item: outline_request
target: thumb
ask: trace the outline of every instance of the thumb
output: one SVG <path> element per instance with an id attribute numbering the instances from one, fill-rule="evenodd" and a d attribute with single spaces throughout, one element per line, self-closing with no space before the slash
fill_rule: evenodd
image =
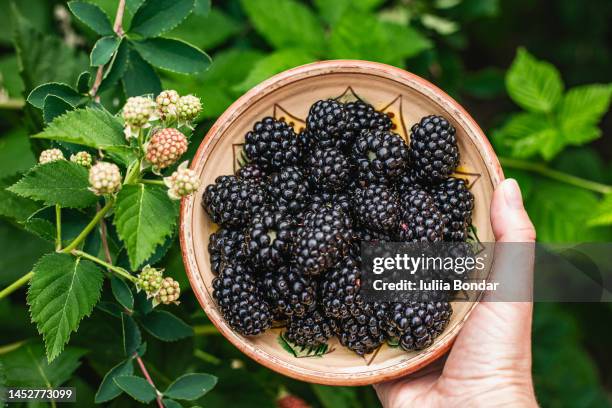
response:
<path id="1" fill-rule="evenodd" d="M 495 191 L 491 205 L 491 221 L 493 229 L 497 242 L 531 242 L 535 241 L 535 230 L 524 207 L 521 193 L 517 182 L 513 179 L 507 179 L 499 185 Z"/>

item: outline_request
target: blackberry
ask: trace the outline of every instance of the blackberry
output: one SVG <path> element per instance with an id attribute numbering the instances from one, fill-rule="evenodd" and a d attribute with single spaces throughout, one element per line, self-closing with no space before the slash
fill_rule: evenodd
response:
<path id="1" fill-rule="evenodd" d="M 425 349 L 433 344 L 434 339 L 440 335 L 449 323 L 452 313 L 452 308 L 449 302 L 399 302 L 391 305 L 388 314 L 388 323 L 390 327 L 390 334 L 399 338 L 399 343 L 402 348 L 407 351 Z"/>
<path id="2" fill-rule="evenodd" d="M 409 151 L 408 147 L 402 138 L 398 135 L 392 132 L 384 130 L 373 130 L 362 134 L 358 136 L 353 147 L 352 157 L 355 161 L 360 180 L 366 183 L 383 183 L 387 184 L 404 173 L 408 165 L 409 157 Z"/>
<path id="3" fill-rule="evenodd" d="M 446 241 L 464 241 L 467 239 L 468 229 L 472 221 L 472 211 L 474 207 L 474 198 L 472 193 L 468 190 L 465 180 L 451 177 L 440 184 L 433 188 L 432 194 L 437 206 L 445 220 L 445 224 L 443 234 Z"/>
<path id="4" fill-rule="evenodd" d="M 318 101 L 313 104 L 310 109 L 306 120 L 309 133 L 315 140 L 318 145 L 323 148 L 334 147 L 342 149 L 352 144 L 354 137 L 349 125 L 349 114 L 342 103 L 332 99 Z"/>
<path id="5" fill-rule="evenodd" d="M 300 151 L 298 139 L 292 127 L 285 122 L 276 120 L 271 117 L 267 117 L 255 123 L 253 130 L 248 132 L 245 136 L 245 141 L 244 150 L 248 159 L 254 163 L 259 165 L 264 171 L 274 171 L 284 166 L 297 164 L 300 160 Z"/>
<path id="6" fill-rule="evenodd" d="M 442 215 L 435 205 L 433 197 L 423 190 L 413 186 L 406 194 L 401 197 L 402 213 L 402 221 L 400 222 L 399 235 L 400 240 L 404 242 L 439 242 L 443 240 L 444 220 Z"/>
<path id="7" fill-rule="evenodd" d="M 431 115 L 422 118 L 420 122 L 414 125 L 411 130 L 410 147 L 410 151 L 411 165 L 414 169 L 416 178 L 422 182 L 432 184 L 440 182 L 451 175 L 459 163 L 459 152 L 455 132 L 455 128 L 444 118 L 440 116 Z"/>
<path id="8" fill-rule="evenodd" d="M 317 146 L 317 142 L 315 138 L 312 134 L 308 129 L 303 129 L 298 135 L 298 144 L 300 148 L 302 155 L 302 161 L 305 162 L 313 152 Z"/>
<path id="9" fill-rule="evenodd" d="M 351 174 L 351 167 L 348 158 L 339 150 L 335 148 L 329 148 L 315 150 L 308 160 L 309 178 L 310 183 L 313 188 L 334 192 L 345 190 L 350 182 Z"/>
<path id="10" fill-rule="evenodd" d="M 296 231 L 295 260 L 297 266 L 305 275 L 318 275 L 331 267 L 347 253 L 352 240 L 351 219 L 341 210 L 324 207 L 317 211 L 307 213 L 302 224 Z"/>
<path id="11" fill-rule="evenodd" d="M 293 316 L 288 323 L 285 335 L 288 340 L 299 346 L 307 346 L 316 347 L 327 343 L 328 339 L 334 335 L 336 326 L 335 321 L 326 319 L 319 311 L 315 310 L 303 316 Z"/>
<path id="12" fill-rule="evenodd" d="M 393 242 L 394 240 L 393 236 L 388 233 L 372 230 L 363 227 L 355 230 L 356 236 L 360 241 L 365 242 Z"/>
<path id="13" fill-rule="evenodd" d="M 213 273 L 218 274 L 224 265 L 235 260 L 241 262 L 246 260 L 245 251 L 244 253 L 245 237 L 243 231 L 239 230 L 229 229 L 221 227 L 218 231 L 210 235 L 208 247 L 210 258 L 211 266 Z"/>
<path id="14" fill-rule="evenodd" d="M 270 178 L 268 186 L 268 191 L 271 199 L 278 210 L 284 213 L 297 213 L 307 204 L 308 194 L 308 183 L 300 168 L 293 166 L 289 166 L 281 169 L 278 173 L 274 173 Z"/>
<path id="15" fill-rule="evenodd" d="M 233 329 L 244 335 L 257 335 L 271 327 L 272 315 L 269 305 L 264 299 L 264 294 L 258 283 L 252 270 L 243 264 L 235 262 L 224 266 L 217 277 L 213 278 L 213 297 L 217 303 L 224 318 Z"/>
<path id="16" fill-rule="evenodd" d="M 250 260 L 250 262 L 258 268 L 267 269 L 272 269 L 284 264 L 287 260 L 293 243 L 294 235 L 294 226 L 292 222 L 281 213 L 276 211 L 265 210 L 261 213 L 254 216 L 250 226 L 247 230 L 246 239 L 246 253 Z"/>
<path id="17" fill-rule="evenodd" d="M 388 130 L 392 129 L 392 121 L 387 114 L 377 111 L 370 105 L 362 101 L 356 101 L 354 102 L 350 102 L 345 105 L 345 109 L 349 114 L 349 126 L 356 136 L 360 135 L 363 131 L 378 130 Z"/>
<path id="18" fill-rule="evenodd" d="M 261 210 L 266 203 L 267 199 L 265 191 L 260 183 L 239 179 L 235 176 L 220 176 L 216 178 L 215 183 L 207 186 L 203 194 L 202 205 L 214 222 L 225 226 L 236 227 L 241 227 L 246 225 L 252 216 Z"/>
<path id="19" fill-rule="evenodd" d="M 398 194 L 390 188 L 383 185 L 375 185 L 359 188 L 355 191 L 351 201 L 354 217 L 359 220 L 360 224 L 369 229 L 389 233 L 397 230 L 400 219 L 400 206 Z"/>
<path id="20" fill-rule="evenodd" d="M 376 303 L 367 304 L 365 308 L 358 308 L 353 310 L 353 316 L 343 320 L 338 323 L 337 334 L 339 342 L 359 355 L 369 354 L 378 348 L 386 339 L 386 335 L 388 331 L 388 327 L 386 309 L 386 304 L 374 302 Z"/>
<path id="21" fill-rule="evenodd" d="M 311 196 L 311 201 L 309 207 L 309 211 L 317 211 L 323 208 L 330 208 L 342 210 L 345 214 L 349 214 L 351 208 L 350 203 L 350 198 L 347 194 L 343 193 L 339 193 L 319 192 L 318 194 Z"/>
<path id="22" fill-rule="evenodd" d="M 261 167 L 256 164 L 247 164 L 243 166 L 237 171 L 236 176 L 241 179 L 247 179 L 251 180 L 260 181 L 264 180 L 266 174 Z"/>
<path id="23" fill-rule="evenodd" d="M 275 271 L 270 271 L 265 274 L 263 278 L 263 286 L 266 290 L 266 294 L 268 301 L 276 315 L 284 317 L 298 316 L 302 316 L 311 311 L 316 307 L 316 286 L 314 282 L 307 278 L 302 276 L 294 267 L 288 266 L 284 266 Z"/>
<path id="24" fill-rule="evenodd" d="M 363 302 L 359 290 L 359 282 L 361 275 L 360 265 L 357 259 L 349 256 L 326 273 L 320 280 L 320 304 L 326 316 L 338 319 L 344 319 L 351 316 L 351 310 L 359 308 Z"/>

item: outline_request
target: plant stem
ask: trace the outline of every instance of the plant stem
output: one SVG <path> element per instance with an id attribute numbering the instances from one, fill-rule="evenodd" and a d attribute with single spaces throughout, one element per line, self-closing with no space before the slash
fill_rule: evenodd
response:
<path id="1" fill-rule="evenodd" d="M 17 349 L 27 342 L 25 341 L 27 340 L 23 340 L 1 346 L 0 347 L 0 355 L 8 353 Z"/>
<path id="2" fill-rule="evenodd" d="M 25 284 L 33 277 L 34 273 L 32 270 L 31 272 L 27 273 L 7 287 L 1 291 L 0 292 L 0 299 L 2 299 L 9 295 L 13 292 L 18 289 Z"/>
<path id="3" fill-rule="evenodd" d="M 140 174 L 141 161 L 139 159 L 135 164 L 128 169 L 128 172 L 125 177 L 123 184 L 130 184 L 135 181 Z"/>
<path id="4" fill-rule="evenodd" d="M 25 103 L 23 99 L 8 99 L 4 100 L 0 100 L 0 109 L 4 109 L 19 110 L 23 108 Z"/>
<path id="5" fill-rule="evenodd" d="M 110 271 L 115 273 L 128 280 L 132 282 L 136 282 L 137 278 L 129 273 L 125 269 L 113 265 L 85 252 L 78 250 L 72 250 L 71 254 L 75 256 L 84 258 L 105 267 Z"/>
<path id="6" fill-rule="evenodd" d="M 149 184 L 154 185 L 165 186 L 165 183 L 161 180 L 142 179 L 140 179 L 139 182 L 143 184 Z"/>
<path id="7" fill-rule="evenodd" d="M 57 251 L 61 250 L 62 244 L 62 235 L 61 214 L 61 206 L 60 206 L 56 204 L 55 208 L 56 220 L 56 251 Z"/>
<path id="8" fill-rule="evenodd" d="M 157 404 L 159 408 L 164 408 L 164 405 L 162 401 L 162 396 L 157 389 L 152 379 L 147 370 L 141 357 L 136 353 L 135 352 L 134 357 L 138 364 L 141 371 L 151 386 L 155 389 L 156 395 Z"/>
<path id="9" fill-rule="evenodd" d="M 207 325 L 197 325 L 193 327 L 194 333 L 194 335 L 217 335 L 221 333 L 218 330 L 214 325 L 210 324 L 205 324 Z"/>
<path id="10" fill-rule="evenodd" d="M 66 247 L 60 250 L 59 252 L 64 253 L 69 253 L 73 251 L 88 235 L 98 223 L 111 208 L 114 202 L 114 199 L 109 199 L 105 205 L 105 206 L 101 208 L 90 222 L 72 242 Z"/>
<path id="11" fill-rule="evenodd" d="M 530 171 L 555 180 L 578 187 L 599 193 L 604 194 L 612 193 L 612 186 L 592 181 L 568 174 L 557 170 L 551 169 L 544 165 L 539 163 L 535 163 L 524 160 L 510 158 L 500 157 L 499 160 L 504 167 L 521 170 Z"/>

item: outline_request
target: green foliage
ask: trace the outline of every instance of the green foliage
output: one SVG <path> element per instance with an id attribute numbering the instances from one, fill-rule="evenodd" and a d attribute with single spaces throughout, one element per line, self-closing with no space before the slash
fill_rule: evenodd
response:
<path id="1" fill-rule="evenodd" d="M 593 214 L 590 216 L 589 223 L 590 226 L 597 226 L 612 225 L 612 193 L 608 193 L 604 198 L 596 207 Z"/>
<path id="2" fill-rule="evenodd" d="M 74 163 L 65 160 L 61 160 L 45 164 L 38 165 L 28 172 L 24 176 L 20 181 L 8 188 L 8 191 L 23 197 L 41 201 L 46 205 L 53 205 L 57 204 L 64 207 L 77 208 L 82 208 L 94 204 L 97 200 L 96 196 L 89 190 L 88 174 L 86 169 Z"/>
<path id="3" fill-rule="evenodd" d="M 90 62 L 92 66 L 101 66 L 106 64 L 110 61 L 114 54 L 117 50 L 119 46 L 121 41 L 118 37 L 112 36 L 107 36 L 99 39 L 94 46 L 91 52 L 90 57 Z"/>
<path id="4" fill-rule="evenodd" d="M 178 26 L 192 11 L 194 7 L 194 0 L 145 0 L 136 11 L 132 19 L 129 31 L 140 35 L 147 38 L 156 37 Z"/>
<path id="5" fill-rule="evenodd" d="M 95 395 L 95 402 L 98 404 L 112 400 L 122 393 L 122 390 L 114 381 L 116 377 L 121 377 L 133 374 L 133 363 L 131 358 L 121 362 L 108 371 L 105 375 Z"/>
<path id="6" fill-rule="evenodd" d="M 108 36 L 113 34 L 113 27 L 106 13 L 99 7 L 97 5 L 81 1 L 72 1 L 67 4 L 71 12 L 80 20 L 97 33 L 103 36 Z"/>
<path id="7" fill-rule="evenodd" d="M 47 354 L 49 361 L 53 361 L 62 351 L 72 332 L 76 331 L 82 318 L 90 314 L 100 297 L 102 287 L 103 275 L 101 270 L 93 263 L 73 257 L 67 254 L 50 254 L 43 256 L 33 268 L 34 275 L 28 293 L 28 299 L 32 320 L 37 326 L 45 341 Z"/>
<path id="8" fill-rule="evenodd" d="M 140 402 L 147 403 L 151 402 L 156 396 L 154 388 L 143 378 L 131 375 L 115 376 L 114 381 L 116 385 L 133 398 Z"/>
<path id="9" fill-rule="evenodd" d="M 196 73 L 207 69 L 210 63 L 210 57 L 202 51 L 188 43 L 180 40 L 165 38 L 157 38 L 133 42 L 134 48 L 138 51 L 142 58 L 154 66 L 170 71 L 179 73 L 190 74 Z"/>
<path id="10" fill-rule="evenodd" d="M 509 148 L 512 156 L 519 158 L 527 158 L 540 155 L 546 160 L 550 160 L 556 156 L 567 146 L 581 146 L 602 136 L 597 124 L 608 109 L 612 95 L 612 85 L 588 85 L 572 88 L 564 96 L 563 85 L 559 73 L 553 65 L 537 60 L 524 49 L 520 48 L 513 63 L 506 76 L 506 87 L 511 98 L 527 111 L 514 115 L 494 135 L 494 139 L 501 148 Z"/>
<path id="11" fill-rule="evenodd" d="M 124 280 L 119 278 L 115 276 L 111 276 L 111 289 L 114 296 L 117 301 L 126 309 L 130 312 L 134 307 L 134 298 L 131 290 L 128 285 Z"/>
<path id="12" fill-rule="evenodd" d="M 142 325 L 149 333 L 160 340 L 168 342 L 176 341 L 193 335 L 193 329 L 179 318 L 166 311 L 154 310 L 142 318 Z"/>
<path id="13" fill-rule="evenodd" d="M 162 187 L 139 184 L 124 186 L 118 195 L 114 223 L 120 237 L 125 244 L 132 268 L 136 269 L 144 263 L 154 252 L 157 246 L 163 243 L 164 239 L 172 233 L 176 221 L 176 208 Z"/>
<path id="14" fill-rule="evenodd" d="M 171 398 L 190 401 L 195 400 L 201 397 L 211 390 L 217 384 L 217 378 L 209 374 L 193 373 L 186 374 L 178 378 L 168 386 L 168 388 L 164 391 L 164 395 Z"/>

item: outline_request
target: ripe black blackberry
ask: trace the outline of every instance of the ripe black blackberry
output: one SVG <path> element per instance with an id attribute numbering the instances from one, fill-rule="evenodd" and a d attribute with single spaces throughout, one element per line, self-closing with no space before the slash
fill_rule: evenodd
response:
<path id="1" fill-rule="evenodd" d="M 250 225 L 246 231 L 246 254 L 249 258 L 251 263 L 259 269 L 269 270 L 277 267 L 285 263 L 288 259 L 292 246 L 294 238 L 294 226 L 292 221 L 283 214 L 277 211 L 266 210 L 254 216 Z"/>
<path id="2" fill-rule="evenodd" d="M 355 229 L 355 233 L 358 240 L 362 242 L 394 242 L 394 234 L 398 231 L 394 231 L 391 233 L 387 233 L 369 229 L 364 227 L 359 228 Z"/>
<path id="3" fill-rule="evenodd" d="M 474 207 L 474 199 L 473 195 L 468 189 L 465 180 L 451 177 L 433 188 L 432 193 L 437 207 L 440 211 L 445 220 L 445 225 L 443 233 L 446 241 L 463 241 L 467 240 L 468 230 L 472 221 L 472 211 Z"/>
<path id="4" fill-rule="evenodd" d="M 360 135 L 363 131 L 378 130 L 391 130 L 393 125 L 389 116 L 384 113 L 377 111 L 370 105 L 362 101 L 356 101 L 354 102 L 350 102 L 345 105 L 345 108 L 349 114 L 349 126 L 356 136 Z"/>
<path id="5" fill-rule="evenodd" d="M 202 205 L 214 222 L 225 226 L 234 227 L 242 227 L 246 225 L 253 215 L 259 212 L 267 202 L 267 195 L 261 183 L 250 180 L 239 179 L 233 176 L 220 176 L 216 178 L 215 183 L 207 186 L 203 194 Z"/>
<path id="6" fill-rule="evenodd" d="M 414 125 L 411 130 L 410 147 L 410 152 L 411 166 L 417 179 L 426 184 L 434 184 L 442 181 L 450 176 L 457 166 L 459 162 L 459 152 L 455 133 L 455 129 L 444 117 L 433 115 L 422 118 L 420 122 Z"/>
<path id="7" fill-rule="evenodd" d="M 388 184 L 405 172 L 409 161 L 409 151 L 408 147 L 402 138 L 398 135 L 392 132 L 384 130 L 372 130 L 374 131 L 365 132 L 358 136 L 354 144 L 351 157 L 355 162 L 360 180 L 366 183 L 383 183 Z"/>
<path id="8" fill-rule="evenodd" d="M 372 303 L 363 308 L 359 308 L 352 310 L 353 316 L 338 322 L 337 334 L 339 342 L 359 355 L 369 354 L 375 350 L 386 340 L 387 328 L 388 324 L 384 304 L 380 303 Z"/>
<path id="9" fill-rule="evenodd" d="M 344 319 L 351 316 L 351 310 L 355 309 L 361 306 L 363 302 L 359 290 L 359 285 L 361 274 L 360 266 L 358 260 L 354 257 L 348 256 L 327 272 L 320 280 L 319 290 L 320 296 L 319 302 L 325 315 L 331 318 L 340 319 Z"/>
<path id="10" fill-rule="evenodd" d="M 265 289 L 268 302 L 271 306 L 276 316 L 288 317 L 295 316 L 303 316 L 307 313 L 311 312 L 316 306 L 316 283 L 308 278 L 304 277 L 292 266 L 282 266 L 278 270 L 266 272 L 263 278 L 263 286 Z"/>
<path id="11" fill-rule="evenodd" d="M 345 214 L 349 214 L 351 206 L 350 205 L 350 199 L 349 195 L 345 193 L 341 193 L 319 192 L 319 193 L 312 195 L 310 204 L 308 208 L 309 211 L 317 211 L 323 208 L 332 208 L 342 210 Z"/>
<path id="12" fill-rule="evenodd" d="M 439 242 L 443 240 L 444 220 L 440 212 L 435 205 L 434 198 L 424 190 L 417 187 L 412 187 L 400 198 L 402 209 L 402 220 L 400 221 L 399 236 L 400 240 L 404 242 Z"/>
<path id="13" fill-rule="evenodd" d="M 273 205 L 281 212 L 295 214 L 304 208 L 308 202 L 308 182 L 301 169 L 295 166 L 288 166 L 282 168 L 271 176 L 268 186 L 268 191 Z"/>
<path id="14" fill-rule="evenodd" d="M 298 135 L 298 144 L 301 151 L 302 162 L 307 162 L 308 159 L 317 146 L 317 142 L 315 138 L 309 130 L 305 128 Z"/>
<path id="15" fill-rule="evenodd" d="M 316 101 L 310 108 L 306 121 L 308 131 L 319 146 L 324 148 L 331 147 L 342 149 L 352 144 L 354 139 L 353 134 L 349 125 L 349 114 L 342 103 L 332 99 Z"/>
<path id="16" fill-rule="evenodd" d="M 328 148 L 324 149 L 316 149 L 309 158 L 308 162 L 309 180 L 313 189 L 334 192 L 345 190 L 350 182 L 351 172 L 351 166 L 347 157 L 339 150 L 335 148 Z"/>
<path id="17" fill-rule="evenodd" d="M 266 175 L 262 168 L 256 164 L 249 163 L 243 166 L 237 171 L 236 175 L 238 178 L 259 181 L 263 181 Z"/>
<path id="18" fill-rule="evenodd" d="M 303 274 L 316 276 L 330 268 L 346 254 L 353 238 L 350 217 L 341 210 L 324 207 L 319 210 L 307 213 L 301 226 L 297 228 L 294 254 L 296 265 Z"/>
<path id="19" fill-rule="evenodd" d="M 390 326 L 389 334 L 398 337 L 400 346 L 406 351 L 419 350 L 429 347 L 433 343 L 434 339 L 440 335 L 449 323 L 452 312 L 452 308 L 449 302 L 399 302 L 391 305 L 388 314 L 388 323 Z"/>
<path id="20" fill-rule="evenodd" d="M 227 229 L 222 227 L 214 233 L 210 235 L 209 240 L 208 249 L 211 262 L 211 266 L 213 273 L 218 274 L 219 272 L 225 264 L 235 261 L 242 262 L 246 260 L 244 249 L 245 241 L 245 236 L 242 230 Z"/>
<path id="21" fill-rule="evenodd" d="M 336 326 L 335 321 L 324 317 L 319 311 L 315 310 L 303 316 L 294 316 L 290 318 L 285 335 L 290 342 L 299 346 L 307 346 L 316 347 L 327 343 L 328 339 L 334 335 Z"/>
<path id="22" fill-rule="evenodd" d="M 267 117 L 255 123 L 253 130 L 248 132 L 245 136 L 245 140 L 244 151 L 248 159 L 252 162 L 259 165 L 262 169 L 268 172 L 277 170 L 281 167 L 289 165 L 295 165 L 299 163 L 301 156 L 298 139 L 292 127 L 285 122 L 277 120 L 271 117 Z"/>
<path id="23" fill-rule="evenodd" d="M 271 327 L 272 315 L 269 305 L 264 299 L 264 294 L 257 281 L 253 271 L 244 264 L 235 262 L 224 266 L 217 277 L 213 278 L 213 297 L 217 303 L 222 314 L 227 323 L 235 330 L 244 335 L 258 335 Z"/>
<path id="24" fill-rule="evenodd" d="M 389 233 L 396 231 L 398 227 L 400 219 L 400 204 L 398 194 L 392 189 L 384 185 L 374 184 L 366 187 L 358 188 L 353 194 L 351 203 L 354 216 L 360 224 L 369 229 Z"/>

